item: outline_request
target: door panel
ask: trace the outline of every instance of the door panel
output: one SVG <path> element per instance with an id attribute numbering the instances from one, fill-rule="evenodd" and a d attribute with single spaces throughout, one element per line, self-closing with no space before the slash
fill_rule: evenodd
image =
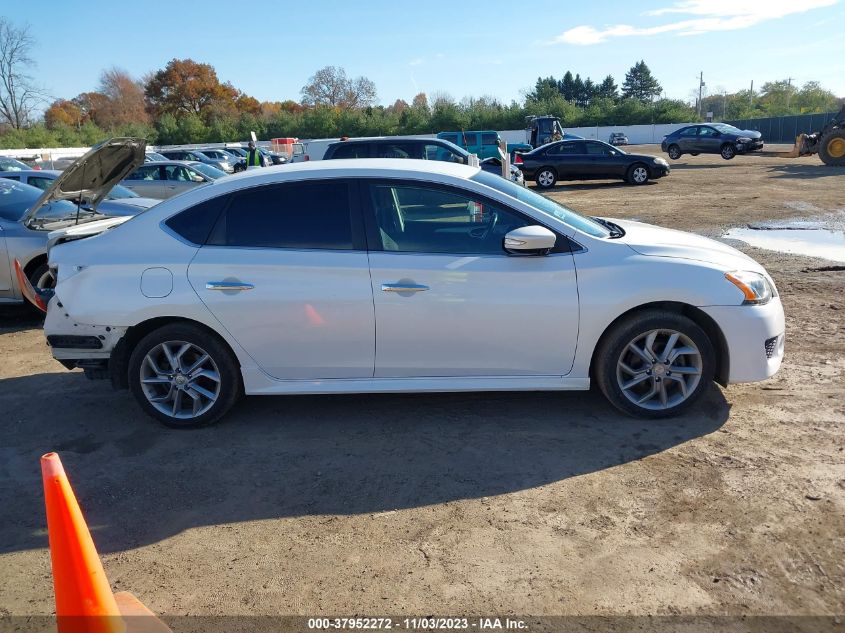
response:
<path id="1" fill-rule="evenodd" d="M 696 149 L 697 139 L 697 127 L 692 127 L 682 131 L 681 132 L 678 139 L 678 144 L 682 151 L 686 152 L 695 151 L 699 151 Z"/>
<path id="2" fill-rule="evenodd" d="M 333 252 L 329 251 L 218 247 L 202 247 L 189 267 L 189 279 L 194 289 L 212 313 L 265 372 L 278 379 L 372 378 L 374 363 L 374 315 L 367 253 L 357 251 Z M 213 290 L 206 286 L 213 282 L 253 285 L 252 289 Z"/>
<path id="3" fill-rule="evenodd" d="M 546 151 L 545 158 L 546 163 L 554 166 L 558 173 L 559 178 L 563 180 L 568 179 L 574 179 L 587 178 L 591 177 L 587 162 L 586 149 L 584 143 L 580 141 L 567 141 L 550 148 Z"/>
<path id="4" fill-rule="evenodd" d="M 8 253 L 3 227 L 0 225 L 0 298 L 8 298 L 12 296 L 11 275 L 11 262 Z"/>
<path id="5" fill-rule="evenodd" d="M 375 377 L 565 375 L 571 370 L 578 330 L 578 299 L 572 254 L 565 253 L 543 257 L 459 256 L 443 254 L 372 252 L 370 258 L 377 326 Z M 423 286 L 406 292 L 384 291 L 382 285 Z"/>

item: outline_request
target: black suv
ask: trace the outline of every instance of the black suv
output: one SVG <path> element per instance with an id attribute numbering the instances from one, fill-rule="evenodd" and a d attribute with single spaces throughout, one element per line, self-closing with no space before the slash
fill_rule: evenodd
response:
<path id="1" fill-rule="evenodd" d="M 696 156 L 702 153 L 720 154 L 724 159 L 729 160 L 738 154 L 762 150 L 764 144 L 759 131 L 741 130 L 733 126 L 722 123 L 715 123 L 686 126 L 664 137 L 660 148 L 667 153 L 671 159 L 676 160 L 686 153 Z"/>
<path id="2" fill-rule="evenodd" d="M 468 164 L 469 152 L 449 141 L 432 137 L 382 137 L 358 138 L 335 142 L 327 147 L 323 160 L 364 158 L 394 158 L 432 160 Z M 482 170 L 501 175 L 501 163 L 487 158 L 479 164 Z M 519 184 L 524 184 L 522 173 L 518 167 L 510 165 L 511 180 Z"/>

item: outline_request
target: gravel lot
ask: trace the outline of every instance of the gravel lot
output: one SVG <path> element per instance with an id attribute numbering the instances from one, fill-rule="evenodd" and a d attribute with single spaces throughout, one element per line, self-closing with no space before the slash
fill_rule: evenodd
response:
<path id="1" fill-rule="evenodd" d="M 714 388 L 693 415 L 667 421 L 645 422 L 619 416 L 597 394 L 531 394 L 387 395 L 251 398 L 241 403 L 220 425 L 199 431 L 171 432 L 145 418 L 128 394 L 64 369 L 50 357 L 38 325 L 14 309 L 0 312 L 0 587 L 0 615 L 50 614 L 53 602 L 38 457 L 54 449 L 62 456 L 115 589 L 129 589 L 159 614 L 629 614 L 843 614 L 845 598 L 845 269 L 826 261 L 742 247 L 769 268 L 777 283 L 787 311 L 787 353 L 782 371 L 767 383 Z M 712 236 L 750 221 L 834 215 L 833 223 L 845 219 L 845 170 L 825 167 L 817 158 L 794 160 L 754 157 L 684 156 L 667 179 L 638 188 L 615 183 L 559 185 L 550 195 L 585 213 L 632 218 Z"/>

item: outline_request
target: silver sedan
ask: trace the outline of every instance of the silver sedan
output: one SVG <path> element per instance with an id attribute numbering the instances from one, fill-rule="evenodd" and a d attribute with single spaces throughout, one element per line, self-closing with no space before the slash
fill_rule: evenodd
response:
<path id="1" fill-rule="evenodd" d="M 203 163 L 191 161 L 146 162 L 130 174 L 120 184 L 143 197 L 162 199 L 166 199 L 183 192 L 226 176 L 225 172 Z"/>

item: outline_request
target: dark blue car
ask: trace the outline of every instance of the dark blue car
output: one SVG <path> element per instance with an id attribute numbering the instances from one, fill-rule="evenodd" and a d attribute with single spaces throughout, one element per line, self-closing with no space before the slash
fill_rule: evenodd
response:
<path id="1" fill-rule="evenodd" d="M 686 126 L 664 137 L 661 146 L 662 150 L 667 153 L 671 159 L 676 160 L 684 154 L 690 154 L 696 156 L 702 153 L 719 154 L 726 160 L 732 159 L 735 155 L 762 150 L 763 142 L 760 131 L 740 130 L 730 125 L 722 123 L 712 123 Z"/>

